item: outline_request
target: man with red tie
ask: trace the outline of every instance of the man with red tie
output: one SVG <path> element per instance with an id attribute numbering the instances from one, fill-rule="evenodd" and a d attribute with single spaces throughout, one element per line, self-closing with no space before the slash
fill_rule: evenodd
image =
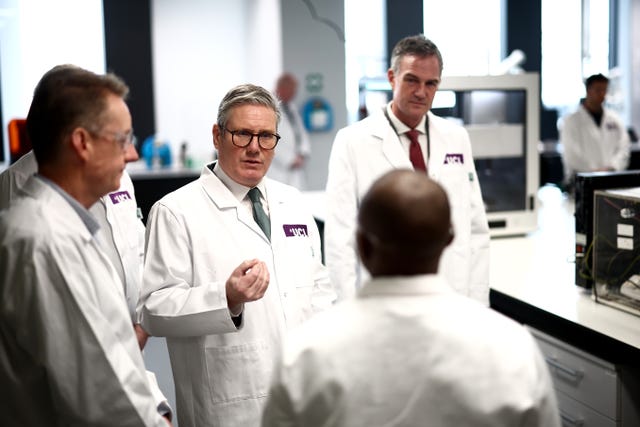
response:
<path id="1" fill-rule="evenodd" d="M 327 212 L 325 228 L 326 260 L 332 283 L 337 289 L 341 300 L 353 296 L 367 275 L 357 259 L 355 240 L 356 218 L 361 199 L 373 181 L 391 169 L 403 168 L 421 170 L 444 187 L 452 204 L 452 220 L 456 238 L 444 253 L 440 263 L 441 271 L 455 290 L 488 305 L 489 263 L 489 229 L 468 135 L 465 129 L 430 112 L 433 100 L 441 80 L 443 65 L 442 57 L 436 45 L 421 34 L 401 39 L 393 49 L 390 67 L 387 74 L 393 93 L 392 101 L 383 108 L 365 119 L 339 131 L 334 142 L 330 159 L 327 187 Z"/>

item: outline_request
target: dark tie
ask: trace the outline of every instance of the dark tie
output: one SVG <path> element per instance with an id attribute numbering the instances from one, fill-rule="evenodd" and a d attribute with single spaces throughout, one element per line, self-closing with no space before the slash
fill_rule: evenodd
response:
<path id="1" fill-rule="evenodd" d="M 256 186 L 248 191 L 248 196 L 252 203 L 252 207 L 253 215 L 254 219 L 263 231 L 268 239 L 270 240 L 271 231 L 270 222 L 269 218 L 265 212 L 262 204 L 260 198 L 260 191 Z"/>
<path id="2" fill-rule="evenodd" d="M 413 165 L 415 170 L 427 171 L 421 148 L 419 144 L 418 139 L 419 132 L 414 129 L 411 130 L 406 132 L 406 135 L 410 138 L 409 156 L 410 160 Z"/>

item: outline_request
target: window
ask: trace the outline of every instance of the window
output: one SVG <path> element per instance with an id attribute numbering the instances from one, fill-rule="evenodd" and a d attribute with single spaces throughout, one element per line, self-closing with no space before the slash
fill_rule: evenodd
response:
<path id="1" fill-rule="evenodd" d="M 424 34 L 436 43 L 443 56 L 443 75 L 485 75 L 490 74 L 503 58 L 502 33 L 502 0 L 458 0 L 452 1 L 430 0 L 424 0 Z"/>
<path id="2" fill-rule="evenodd" d="M 609 69 L 609 0 L 567 0 L 559 2 L 555 0 L 542 0 L 542 41 L 541 92 L 543 104 L 549 108 L 557 108 L 562 114 L 573 108 L 585 94 L 584 79 L 590 75 L 598 73 L 607 74 Z"/>

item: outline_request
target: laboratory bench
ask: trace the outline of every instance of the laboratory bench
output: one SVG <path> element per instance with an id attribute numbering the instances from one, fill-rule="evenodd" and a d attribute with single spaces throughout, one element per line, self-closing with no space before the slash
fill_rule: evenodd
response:
<path id="1" fill-rule="evenodd" d="M 556 337 L 590 352 L 615 361 L 625 361 L 632 360 L 640 366 L 640 317 L 596 302 L 590 291 L 575 285 L 575 244 L 574 205 L 572 200 L 553 186 L 544 186 L 538 193 L 539 205 L 538 230 L 523 236 L 491 238 L 490 301 L 493 308 L 519 321 L 548 332 Z"/>
<path id="2" fill-rule="evenodd" d="M 575 285 L 575 243 L 574 202 L 554 186 L 543 186 L 538 193 L 538 230 L 523 236 L 491 238 L 490 295 L 490 306 L 495 310 L 523 324 L 530 329 L 537 341 L 548 365 L 559 402 L 563 426 L 640 426 L 640 316 L 596 302 L 590 291 Z"/>

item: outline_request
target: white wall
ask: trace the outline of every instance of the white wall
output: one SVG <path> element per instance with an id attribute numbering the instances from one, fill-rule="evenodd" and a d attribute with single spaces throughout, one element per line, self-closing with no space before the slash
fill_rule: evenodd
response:
<path id="1" fill-rule="evenodd" d="M 323 87 L 319 95 L 328 101 L 333 109 L 333 128 L 326 132 L 310 133 L 311 145 L 311 154 L 308 166 L 308 184 L 310 190 L 324 189 L 326 182 L 328 161 L 333 140 L 336 132 L 347 124 L 347 115 L 345 93 L 345 44 L 339 33 L 321 20 L 327 20 L 334 24 L 344 35 L 344 0 L 311 1 L 319 19 L 314 19 L 304 1 L 298 0 L 281 0 L 283 63 L 284 69 L 296 75 L 300 81 L 298 93 L 295 102 L 301 107 L 310 96 L 317 95 L 308 91 L 306 85 L 306 77 L 310 74 L 322 74 Z"/>
<path id="2" fill-rule="evenodd" d="M 8 147 L 7 125 L 10 119 L 26 117 L 35 86 L 45 72 L 57 64 L 72 63 L 95 72 L 101 73 L 105 72 L 105 57 L 102 0 L 32 0 L 28 1 L 10 0 L 0 0 L 0 58 L 2 93 L 2 109 L 3 117 L 2 130 L 6 146 Z"/>
<path id="3" fill-rule="evenodd" d="M 222 98 L 229 89 L 237 84 L 250 82 L 270 89 L 281 69 L 281 46 L 278 0 L 184 0 L 179 2 L 174 0 L 153 0 L 152 5 L 152 55 L 157 136 L 170 142 L 173 152 L 177 154 L 181 141 L 187 141 L 197 166 L 210 160 L 214 151 L 211 130 L 217 116 L 217 108 Z"/>

